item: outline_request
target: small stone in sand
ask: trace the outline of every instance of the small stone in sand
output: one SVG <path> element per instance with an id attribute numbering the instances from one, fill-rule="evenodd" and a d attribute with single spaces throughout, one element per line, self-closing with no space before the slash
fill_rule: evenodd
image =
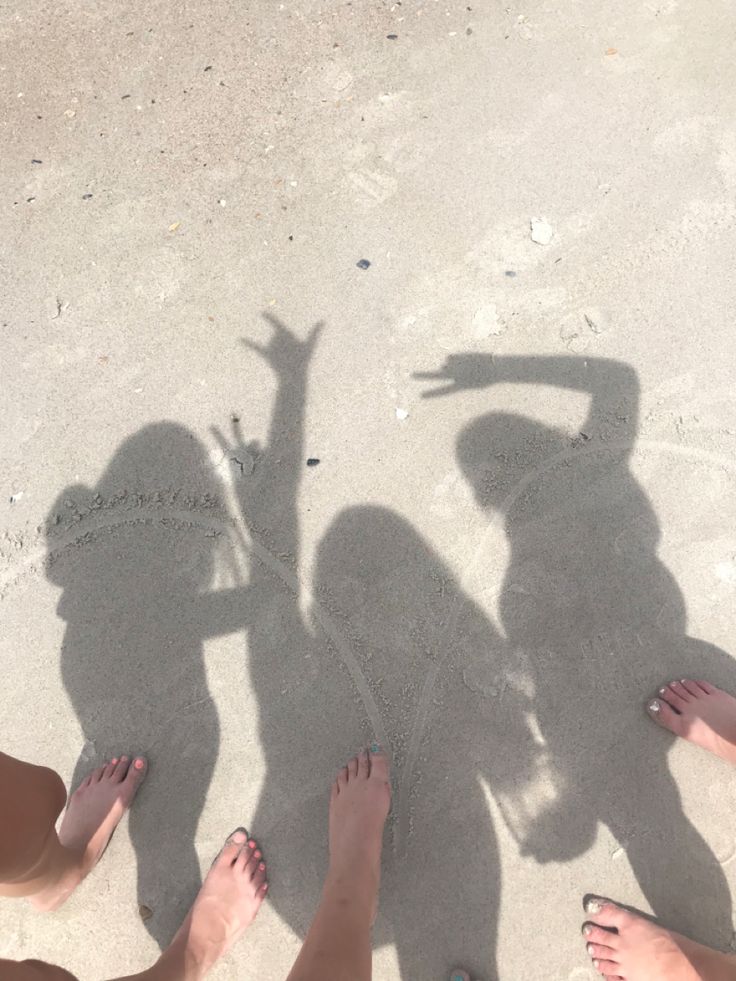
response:
<path id="1" fill-rule="evenodd" d="M 371 264 L 370 260 L 364 259 L 360 259 L 356 264 L 358 268 L 365 270 L 369 268 Z"/>
<path id="2" fill-rule="evenodd" d="M 487 338 L 491 336 L 498 336 L 504 332 L 505 325 L 499 321 L 496 304 L 491 302 L 484 305 L 477 309 L 473 317 L 473 333 L 475 338 L 479 340 Z"/>
<path id="3" fill-rule="evenodd" d="M 537 244 L 546 245 L 550 244 L 554 234 L 552 227 L 545 221 L 541 218 L 531 218 L 530 226 L 531 228 L 531 240 Z"/>

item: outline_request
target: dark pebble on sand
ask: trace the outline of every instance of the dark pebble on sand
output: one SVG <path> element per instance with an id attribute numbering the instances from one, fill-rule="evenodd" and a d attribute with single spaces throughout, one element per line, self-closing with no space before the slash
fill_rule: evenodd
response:
<path id="1" fill-rule="evenodd" d="M 308 458 L 306 462 L 306 463 L 308 467 L 312 467 L 316 466 L 320 463 L 320 459 L 318 458 Z"/>
<path id="2" fill-rule="evenodd" d="M 505 272 L 505 276 L 511 278 L 513 278 L 517 276 L 516 272 L 512 270 L 506 270 Z"/>
<path id="3" fill-rule="evenodd" d="M 370 260 L 364 259 L 360 259 L 356 264 L 358 268 L 365 270 L 369 268 L 371 264 Z"/>
<path id="4" fill-rule="evenodd" d="M 31 161 L 32 164 L 42 164 L 42 160 L 34 158 Z"/>
<path id="5" fill-rule="evenodd" d="M 396 34 L 389 34 L 385 37 L 390 40 L 396 40 L 398 39 L 398 35 Z"/>
<path id="6" fill-rule="evenodd" d="M 83 200 L 88 200 L 92 198 L 93 197 L 93 193 L 87 193 L 81 196 Z"/>

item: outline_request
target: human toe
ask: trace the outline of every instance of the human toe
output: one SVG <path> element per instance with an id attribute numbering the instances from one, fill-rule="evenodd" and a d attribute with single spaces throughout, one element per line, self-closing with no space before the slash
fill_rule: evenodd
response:
<path id="1" fill-rule="evenodd" d="M 680 682 L 681 685 L 689 695 L 691 701 L 703 698 L 704 696 L 704 692 L 700 687 L 696 681 L 684 678 Z"/>
<path id="2" fill-rule="evenodd" d="M 592 964 L 595 969 L 606 978 L 615 977 L 619 967 L 616 963 L 604 958 L 592 958 Z"/>
<path id="3" fill-rule="evenodd" d="M 691 697 L 681 682 L 675 680 L 664 686 L 659 690 L 659 695 L 669 703 L 674 709 L 681 710 L 691 701 Z"/>
<path id="4" fill-rule="evenodd" d="M 677 735 L 681 735 L 684 728 L 682 715 L 675 711 L 668 702 L 661 698 L 654 698 L 648 702 L 646 708 L 648 714 L 653 721 Z"/>
<path id="5" fill-rule="evenodd" d="M 601 927 L 618 930 L 630 924 L 633 918 L 629 912 L 606 898 L 593 895 L 588 895 L 584 901 L 584 908 L 590 919 L 591 923 Z"/>
<path id="6" fill-rule="evenodd" d="M 127 755 L 123 755 L 114 759 L 115 766 L 112 778 L 117 782 L 121 782 L 127 775 L 130 765 L 130 760 Z"/>
<path id="7" fill-rule="evenodd" d="M 213 863 L 213 868 L 224 868 L 231 867 L 239 857 L 247 840 L 247 834 L 244 828 L 237 828 L 227 838 L 221 850 Z"/>
<path id="8" fill-rule="evenodd" d="M 256 891 L 260 890 L 266 881 L 266 863 L 262 861 L 257 863 L 251 880 Z"/>
<path id="9" fill-rule="evenodd" d="M 604 946 L 615 950 L 619 945 L 619 934 L 611 930 L 598 925 L 590 921 L 586 921 L 583 925 L 583 935 L 586 943 Z"/>
<path id="10" fill-rule="evenodd" d="M 118 762 L 118 757 L 113 757 L 109 762 L 104 765 L 102 774 L 100 779 L 108 780 L 108 779 L 112 778 L 116 770 Z"/>
<path id="11" fill-rule="evenodd" d="M 387 755 L 378 744 L 373 744 L 369 749 L 370 771 L 370 776 L 387 782 L 389 778 L 389 761 Z"/>
<path id="12" fill-rule="evenodd" d="M 148 767 L 146 759 L 141 756 L 136 756 L 128 767 L 124 777 L 120 782 L 126 803 L 130 804 L 132 800 L 146 776 Z"/>
<path id="13" fill-rule="evenodd" d="M 587 943 L 586 948 L 588 955 L 594 960 L 603 960 L 614 961 L 616 957 L 616 952 L 611 948 L 604 945 L 593 943 Z"/>

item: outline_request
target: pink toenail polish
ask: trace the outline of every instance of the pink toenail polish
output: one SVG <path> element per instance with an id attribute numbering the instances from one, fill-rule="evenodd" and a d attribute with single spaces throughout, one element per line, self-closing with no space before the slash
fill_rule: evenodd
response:
<path id="1" fill-rule="evenodd" d="M 262 853 L 258 850 L 254 852 L 254 856 L 256 859 L 260 859 L 262 857 Z"/>
<path id="2" fill-rule="evenodd" d="M 254 849 L 256 848 L 256 844 L 254 840 L 249 840 L 248 843 L 249 848 Z"/>
<path id="3" fill-rule="evenodd" d="M 260 871 L 265 871 L 265 869 L 266 867 L 264 863 L 260 863 L 259 866 L 258 865 Z"/>
<path id="4" fill-rule="evenodd" d="M 111 761 L 112 766 L 113 765 L 117 764 L 118 760 L 117 758 L 113 758 Z"/>
<path id="5" fill-rule="evenodd" d="M 133 764 L 135 768 L 136 769 L 140 771 L 144 768 L 144 761 L 141 759 L 136 759 Z"/>

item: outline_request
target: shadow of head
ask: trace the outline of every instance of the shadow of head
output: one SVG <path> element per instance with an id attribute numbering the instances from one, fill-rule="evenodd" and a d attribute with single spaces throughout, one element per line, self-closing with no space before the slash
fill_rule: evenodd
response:
<path id="1" fill-rule="evenodd" d="M 216 538 L 187 531 L 187 515 L 214 506 L 221 497 L 221 484 L 203 444 L 183 426 L 168 421 L 146 426 L 126 439 L 118 448 L 95 486 L 80 484 L 68 486 L 55 500 L 46 522 L 47 551 L 46 572 L 50 581 L 66 589 L 59 613 L 67 619 L 75 599 L 87 606 L 91 595 L 105 589 L 108 597 L 120 596 L 121 576 L 129 576 L 138 582 L 138 596 L 153 595 L 192 593 L 205 588 L 213 575 Z M 92 543 L 99 547 L 92 548 L 72 547 Z M 62 561 L 71 553 L 74 561 Z M 132 599 L 129 590 L 124 599 Z"/>
<path id="2" fill-rule="evenodd" d="M 326 603 L 349 621 L 355 634 L 373 646 L 394 652 L 416 646 L 418 629 L 423 633 L 436 632 L 443 619 L 442 608 L 448 611 L 458 600 L 456 583 L 449 567 L 405 519 L 387 508 L 371 505 L 346 508 L 332 523 L 319 546 L 315 570 L 315 582 Z"/>
<path id="3" fill-rule="evenodd" d="M 473 489 L 477 503 L 484 509 L 507 511 L 521 482 L 535 476 L 554 455 L 571 447 L 570 438 L 562 431 L 516 414 L 493 412 L 477 418 L 462 430 L 457 441 L 457 459 L 463 473 Z"/>

